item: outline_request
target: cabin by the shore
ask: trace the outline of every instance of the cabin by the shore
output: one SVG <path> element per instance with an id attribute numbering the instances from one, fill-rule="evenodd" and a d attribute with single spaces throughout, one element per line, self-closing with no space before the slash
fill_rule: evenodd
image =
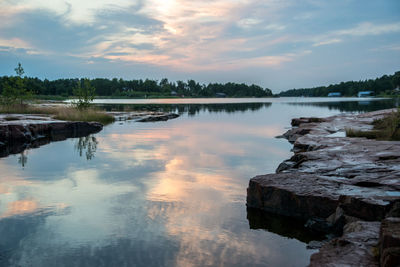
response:
<path id="1" fill-rule="evenodd" d="M 332 92 L 328 94 L 328 97 L 341 97 L 342 96 L 340 92 Z"/>
<path id="2" fill-rule="evenodd" d="M 221 92 L 218 92 L 214 95 L 217 97 L 222 98 L 226 97 L 226 94 Z"/>
<path id="3" fill-rule="evenodd" d="M 359 92 L 358 93 L 358 97 L 370 97 L 374 96 L 374 92 L 372 91 L 361 91 Z"/>

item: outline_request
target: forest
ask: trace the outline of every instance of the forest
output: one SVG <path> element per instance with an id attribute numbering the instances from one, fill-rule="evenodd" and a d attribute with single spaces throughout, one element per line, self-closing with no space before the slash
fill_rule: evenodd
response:
<path id="1" fill-rule="evenodd" d="M 349 81 L 327 86 L 322 86 L 311 88 L 293 89 L 281 92 L 277 95 L 282 96 L 292 96 L 297 97 L 301 96 L 310 97 L 326 97 L 330 93 L 336 92 L 341 93 L 342 96 L 357 96 L 358 92 L 363 91 L 373 91 L 375 96 L 382 96 L 393 95 L 399 92 L 395 89 L 400 86 L 400 70 L 392 75 L 384 75 L 381 77 L 375 79 L 371 79 L 363 81 Z"/>
<path id="2" fill-rule="evenodd" d="M 133 80 L 96 78 L 94 79 L 89 79 L 90 86 L 94 87 L 97 96 L 108 97 L 145 98 L 168 97 L 262 97 L 268 97 L 272 96 L 271 90 L 267 88 L 263 88 L 257 85 L 252 85 L 233 83 L 217 83 L 201 84 L 193 80 L 172 82 L 165 78 L 160 80 L 143 79 Z M 39 96 L 57 96 L 68 97 L 74 95 L 74 89 L 78 83 L 88 79 L 62 79 L 52 80 L 27 77 L 23 77 L 23 83 L 28 90 L 34 95 Z M 0 94 L 2 93 L 5 84 L 13 83 L 13 76 L 2 76 L 0 79 Z"/>

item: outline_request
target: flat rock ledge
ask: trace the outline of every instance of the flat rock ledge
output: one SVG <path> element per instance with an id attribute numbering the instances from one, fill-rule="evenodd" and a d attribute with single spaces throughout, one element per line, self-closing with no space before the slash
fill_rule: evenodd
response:
<path id="1" fill-rule="evenodd" d="M 174 113 L 157 112 L 147 111 L 149 112 L 144 111 L 142 112 L 108 112 L 108 114 L 112 115 L 115 117 L 116 121 L 128 121 L 132 120 L 138 122 L 150 122 L 165 121 L 179 117 L 179 115 Z"/>
<path id="2" fill-rule="evenodd" d="M 371 123 L 395 110 L 383 110 L 361 114 L 345 114 L 324 118 L 301 118 L 292 120 L 292 128 L 282 136 L 293 143 L 293 156 L 279 165 L 275 174 L 260 175 L 251 179 L 247 191 L 247 206 L 290 217 L 301 219 L 307 227 L 316 232 L 325 233 L 331 239 L 323 244 L 319 252 L 312 255 L 309 266 L 400 266 L 400 142 L 370 140 L 363 138 L 348 138 L 345 133 L 346 127 L 358 130 L 372 130 Z"/>
<path id="3" fill-rule="evenodd" d="M 53 141 L 60 141 L 69 138 L 86 136 L 90 134 L 99 132 L 103 128 L 102 124 L 95 122 L 75 122 L 55 120 L 48 116 L 12 114 L 0 115 L 0 157 L 4 157 L 13 154 L 21 153 L 23 151 L 28 148 L 35 148 L 49 143 Z"/>

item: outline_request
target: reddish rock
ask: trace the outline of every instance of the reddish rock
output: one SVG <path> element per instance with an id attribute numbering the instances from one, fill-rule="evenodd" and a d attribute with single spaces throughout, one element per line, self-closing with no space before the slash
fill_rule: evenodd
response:
<path id="1" fill-rule="evenodd" d="M 379 230 L 380 222 L 368 222 L 358 221 L 347 224 L 344 228 L 343 236 L 334 239 L 322 246 L 319 252 L 312 255 L 310 261 L 310 267 L 314 267 L 329 266 L 333 267 L 346 266 L 379 266 L 378 259 L 377 261 L 379 234 Z"/>
<path id="2" fill-rule="evenodd" d="M 336 192 L 340 185 L 336 182 L 325 179 L 316 175 L 300 173 L 297 176 L 292 173 L 281 173 L 279 174 L 273 174 L 258 176 L 251 179 L 247 191 L 247 206 L 264 210 L 282 215 L 306 219 L 311 217 L 326 218 L 334 213 L 338 204 L 339 196 Z"/>
<path id="3" fill-rule="evenodd" d="M 388 217 L 382 221 L 380 232 L 380 263 L 382 267 L 400 266 L 400 217 Z"/>
<path id="4" fill-rule="evenodd" d="M 254 177 L 250 181 L 247 193 L 247 206 L 278 214 L 307 220 L 306 226 L 318 231 L 330 232 L 339 235 L 344 234 L 323 246 L 319 252 L 311 257 L 311 266 L 378 266 L 379 261 L 376 257 L 379 222 L 389 215 L 397 217 L 400 212 L 400 142 L 369 140 L 362 138 L 345 138 L 346 127 L 358 130 L 370 130 L 375 119 L 381 118 L 393 110 L 386 110 L 357 115 L 351 114 L 335 116 L 318 121 L 313 118 L 294 119 L 291 124 L 296 127 L 286 132 L 283 136 L 293 143 L 294 156 L 280 164 L 275 173 Z M 398 266 L 400 262 L 399 257 L 398 234 L 393 220 L 385 219 L 381 231 L 381 237 L 385 245 L 381 245 L 381 266 Z M 352 227 L 356 230 L 350 231 Z"/>

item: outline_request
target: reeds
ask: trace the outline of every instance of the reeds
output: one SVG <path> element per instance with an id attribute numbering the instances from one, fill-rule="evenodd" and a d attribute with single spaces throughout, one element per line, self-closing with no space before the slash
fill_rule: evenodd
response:
<path id="1" fill-rule="evenodd" d="M 0 106 L 0 113 L 15 114 L 46 114 L 52 116 L 54 119 L 70 121 L 81 121 L 92 122 L 90 121 L 98 122 L 104 124 L 108 124 L 114 122 L 114 118 L 113 116 L 102 111 L 98 110 L 94 108 L 82 109 L 78 109 L 74 107 L 70 107 L 62 105 L 58 106 L 51 106 L 51 107 L 31 105 L 27 104 L 15 104 L 17 105 L 4 106 Z"/>
<path id="2" fill-rule="evenodd" d="M 90 108 L 88 109 L 66 108 L 56 108 L 57 111 L 54 117 L 56 119 L 70 121 L 88 121 L 88 122 L 92 121 L 99 122 L 105 125 L 114 122 L 114 117 L 111 115 L 101 111 Z"/>
<path id="3" fill-rule="evenodd" d="M 368 131 L 364 131 L 356 130 L 350 128 L 346 129 L 346 135 L 349 137 L 364 137 L 369 139 L 388 140 L 400 140 L 400 109 L 388 115 L 381 119 L 375 120 L 373 123 L 373 130 Z"/>

